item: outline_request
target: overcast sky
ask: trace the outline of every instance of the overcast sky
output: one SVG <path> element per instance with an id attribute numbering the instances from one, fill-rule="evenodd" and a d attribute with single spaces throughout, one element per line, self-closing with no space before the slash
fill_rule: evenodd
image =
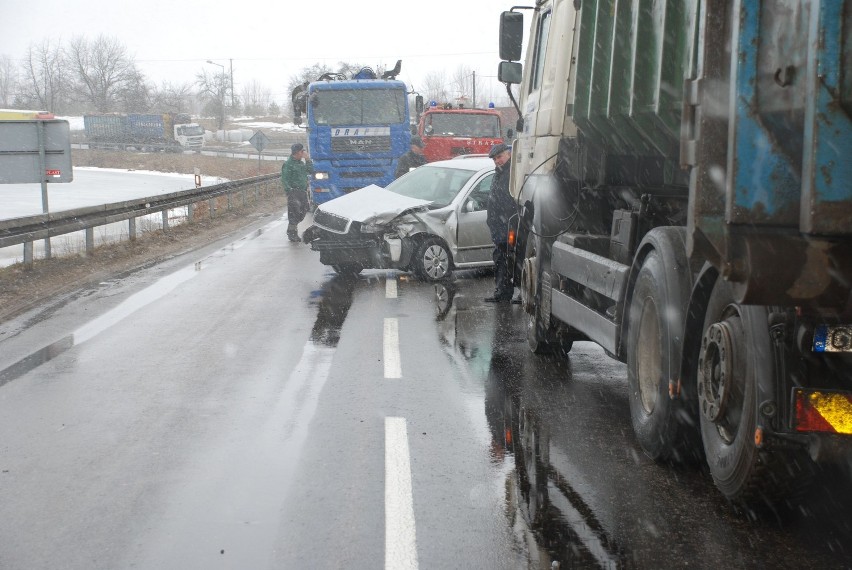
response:
<path id="1" fill-rule="evenodd" d="M 504 94 L 504 89 L 496 80 L 499 14 L 513 5 L 510 1 L 478 0 L 411 2 L 404 0 L 306 0 L 301 2 L 258 0 L 238 1 L 160 0 L 126 3 L 113 0 L 4 0 L 0 29 L 0 54 L 21 61 L 31 43 L 49 39 L 67 41 L 80 34 L 92 39 L 102 33 L 117 37 L 128 49 L 149 81 L 191 82 L 203 67 L 216 74 L 222 70 L 205 62 L 209 59 L 230 67 L 232 59 L 236 93 L 240 93 L 242 83 L 255 79 L 270 89 L 276 102 L 285 102 L 288 79 L 304 67 L 320 61 L 333 66 L 339 61 L 351 61 L 374 67 L 382 65 L 390 69 L 398 58 L 403 60 L 401 79 L 416 89 L 428 71 L 445 69 L 448 77 L 462 63 L 476 71 L 478 94 Z"/>

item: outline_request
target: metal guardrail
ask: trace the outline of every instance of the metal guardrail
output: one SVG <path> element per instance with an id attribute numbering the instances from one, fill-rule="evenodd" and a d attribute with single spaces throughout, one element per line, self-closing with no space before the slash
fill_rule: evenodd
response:
<path id="1" fill-rule="evenodd" d="M 5 247 L 24 244 L 24 265 L 31 266 L 33 262 L 33 241 L 51 238 L 82 230 L 86 232 L 86 252 L 94 251 L 94 227 L 128 220 L 130 240 L 136 238 L 136 218 L 150 214 L 162 213 L 163 229 L 168 230 L 168 210 L 185 206 L 189 207 L 189 221 L 193 218 L 193 206 L 199 202 L 210 201 L 222 196 L 229 197 L 227 208 L 231 207 L 230 196 L 240 191 L 245 204 L 247 191 L 254 189 L 256 199 L 260 190 L 267 194 L 282 191 L 278 174 L 270 174 L 222 183 L 217 185 L 113 203 L 11 219 L 0 220 L 0 247 Z M 210 211 L 212 216 L 215 210 L 212 204 Z"/>

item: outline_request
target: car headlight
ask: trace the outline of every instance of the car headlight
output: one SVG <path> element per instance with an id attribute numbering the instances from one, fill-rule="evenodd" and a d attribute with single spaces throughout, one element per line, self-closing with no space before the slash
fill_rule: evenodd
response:
<path id="1" fill-rule="evenodd" d="M 317 180 L 327 180 L 330 178 L 329 173 L 325 172 L 318 172 L 314 173 L 314 179 Z"/>
<path id="2" fill-rule="evenodd" d="M 396 231 L 400 237 L 406 237 L 412 232 L 414 228 L 414 224 L 410 223 L 400 223 L 395 226 Z"/>
<path id="3" fill-rule="evenodd" d="M 380 233 L 386 231 L 387 227 L 382 225 L 378 225 L 373 223 L 363 223 L 360 228 L 362 233 Z"/>

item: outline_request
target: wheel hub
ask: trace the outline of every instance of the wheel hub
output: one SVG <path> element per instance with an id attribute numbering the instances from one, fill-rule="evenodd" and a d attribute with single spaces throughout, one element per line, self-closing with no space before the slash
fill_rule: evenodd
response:
<path id="1" fill-rule="evenodd" d="M 533 304 L 534 295 L 537 287 L 537 256 L 532 256 L 524 259 L 522 269 L 520 288 L 522 308 L 529 314 L 533 314 L 534 309 Z"/>
<path id="2" fill-rule="evenodd" d="M 435 279 L 441 278 L 446 274 L 448 266 L 448 258 L 445 251 L 439 246 L 433 245 L 427 249 L 424 255 L 424 267 L 429 276 Z"/>
<path id="3" fill-rule="evenodd" d="M 734 367 L 735 357 L 734 336 L 731 326 L 726 322 L 719 322 L 710 326 L 703 336 L 698 368 L 698 393 L 700 410 L 704 417 L 711 422 L 716 422 L 725 415 L 726 408 L 734 379 Z"/>

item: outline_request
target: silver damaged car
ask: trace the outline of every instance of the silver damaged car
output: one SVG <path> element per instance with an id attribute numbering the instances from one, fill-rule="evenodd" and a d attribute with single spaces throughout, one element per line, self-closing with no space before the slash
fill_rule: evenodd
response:
<path id="1" fill-rule="evenodd" d="M 303 240 L 320 253 L 320 261 L 342 274 L 357 274 L 366 269 L 396 269 L 413 271 L 423 280 L 436 281 L 449 277 L 454 269 L 492 266 L 493 245 L 486 222 L 487 206 L 494 166 L 490 159 L 482 157 L 461 157 L 456 159 L 431 163 L 415 169 L 383 188 L 372 185 L 324 203 L 314 211 L 313 225 L 304 232 Z"/>

